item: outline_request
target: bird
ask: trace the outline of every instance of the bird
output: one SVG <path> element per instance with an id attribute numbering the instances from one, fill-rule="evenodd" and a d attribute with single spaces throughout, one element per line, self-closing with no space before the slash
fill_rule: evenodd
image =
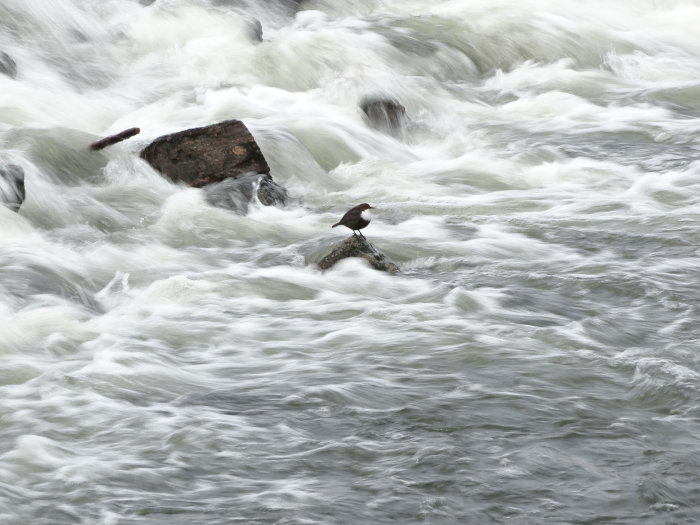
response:
<path id="1" fill-rule="evenodd" d="M 332 225 L 332 228 L 342 225 L 347 227 L 353 231 L 353 235 L 357 235 L 357 233 L 364 239 L 364 235 L 359 231 L 367 226 L 371 220 L 371 214 L 370 209 L 375 209 L 367 203 L 362 203 L 352 208 L 344 214 L 342 218 L 336 224 Z"/>

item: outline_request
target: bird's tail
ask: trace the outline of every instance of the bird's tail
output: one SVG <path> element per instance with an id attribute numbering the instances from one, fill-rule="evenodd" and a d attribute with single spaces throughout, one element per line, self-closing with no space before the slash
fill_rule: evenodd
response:
<path id="1" fill-rule="evenodd" d="M 337 223 L 333 225 L 332 224 L 332 228 L 336 228 L 334 227 L 338 226 L 342 224 L 339 222 Z"/>

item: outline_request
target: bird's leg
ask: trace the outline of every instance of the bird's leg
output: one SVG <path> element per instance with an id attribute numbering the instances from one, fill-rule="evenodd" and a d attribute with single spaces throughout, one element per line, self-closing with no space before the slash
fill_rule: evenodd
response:
<path id="1" fill-rule="evenodd" d="M 358 232 L 362 238 L 366 240 L 366 237 L 361 233 L 363 232 Z"/>

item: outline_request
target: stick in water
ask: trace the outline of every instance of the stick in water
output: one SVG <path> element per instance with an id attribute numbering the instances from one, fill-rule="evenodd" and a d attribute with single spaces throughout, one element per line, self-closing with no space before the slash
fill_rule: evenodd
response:
<path id="1" fill-rule="evenodd" d="M 140 133 L 140 128 L 130 128 L 114 135 L 104 138 L 90 145 L 90 149 L 94 151 L 100 150 L 104 148 L 120 142 Z"/>

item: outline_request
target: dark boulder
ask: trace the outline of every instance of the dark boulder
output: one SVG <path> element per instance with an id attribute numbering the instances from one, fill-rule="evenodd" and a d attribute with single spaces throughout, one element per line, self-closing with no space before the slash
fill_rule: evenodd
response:
<path id="1" fill-rule="evenodd" d="M 257 196 L 263 205 L 285 204 L 287 197 L 286 190 L 274 182 L 270 174 L 270 169 L 256 141 L 243 123 L 237 120 L 231 120 L 212 125 L 190 129 L 157 138 L 141 152 L 141 157 L 155 169 L 176 183 L 181 182 L 194 187 L 208 187 L 205 192 L 209 201 L 218 206 L 229 207 L 244 214 L 247 206 L 240 206 L 241 199 L 251 200 L 253 186 L 257 185 Z"/>
<path id="2" fill-rule="evenodd" d="M 369 124 L 376 129 L 388 133 L 395 134 L 403 130 L 405 118 L 405 107 L 394 99 L 374 97 L 367 97 L 361 101 L 360 106 Z"/>
<path id="3" fill-rule="evenodd" d="M 12 78 L 16 78 L 17 72 L 17 66 L 15 62 L 7 53 L 0 51 L 0 73 L 4 74 Z"/>
<path id="4" fill-rule="evenodd" d="M 158 171 L 175 182 L 182 182 L 193 187 L 199 187 L 250 172 L 265 174 L 271 171 L 252 135 L 241 121 L 231 120 L 208 126 L 190 129 L 163 136 L 157 138 L 141 152 L 141 157 Z"/>
<path id="5" fill-rule="evenodd" d="M 364 238 L 354 235 L 352 235 L 341 243 L 336 245 L 329 254 L 322 258 L 318 263 L 319 268 L 323 270 L 330 268 L 342 259 L 350 257 L 357 257 L 365 259 L 375 269 L 392 273 L 398 273 L 399 269 L 397 265 L 387 259 L 386 255 Z"/>
<path id="6" fill-rule="evenodd" d="M 4 165 L 0 164 L 0 203 L 14 211 L 18 211 L 25 199 L 24 171 L 21 167 L 10 164 Z"/>

